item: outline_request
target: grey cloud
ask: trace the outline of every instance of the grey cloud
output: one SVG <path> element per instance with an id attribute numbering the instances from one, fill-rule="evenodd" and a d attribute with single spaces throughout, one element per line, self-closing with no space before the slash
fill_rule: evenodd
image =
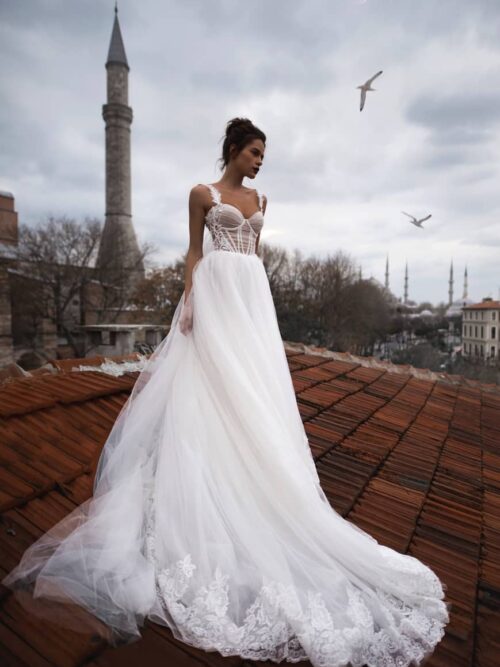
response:
<path id="1" fill-rule="evenodd" d="M 469 93 L 458 93 L 450 95 L 444 95 L 440 98 L 427 96 L 414 99 L 406 112 L 406 116 L 409 121 L 427 128 L 441 135 L 441 142 L 445 137 L 459 139 L 459 134 L 463 132 L 466 140 L 475 137 L 480 139 L 488 139 L 486 128 L 498 126 L 499 120 L 498 110 L 500 103 L 500 93 L 495 93 L 473 91 Z"/>
<path id="2" fill-rule="evenodd" d="M 485 153 L 485 149 L 474 144 L 469 146 L 455 145 L 438 145 L 433 146 L 428 155 L 422 159 L 421 164 L 422 168 L 440 169 L 446 167 L 462 167 L 465 165 L 469 167 L 477 165 L 481 166 L 489 161 L 492 156 L 490 152 Z"/>

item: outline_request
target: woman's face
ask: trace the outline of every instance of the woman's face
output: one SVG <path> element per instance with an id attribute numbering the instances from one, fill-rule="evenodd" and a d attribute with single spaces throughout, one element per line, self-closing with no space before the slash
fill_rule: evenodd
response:
<path id="1" fill-rule="evenodd" d="M 242 174 L 250 178 L 255 178 L 262 164 L 265 151 L 265 145 L 261 139 L 254 139 L 243 148 L 236 157 L 231 160 Z"/>

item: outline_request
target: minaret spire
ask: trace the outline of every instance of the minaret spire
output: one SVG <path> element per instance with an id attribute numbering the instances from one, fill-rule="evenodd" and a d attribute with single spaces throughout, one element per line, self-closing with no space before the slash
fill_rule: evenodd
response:
<path id="1" fill-rule="evenodd" d="M 467 300 L 468 296 L 468 277 L 467 266 L 465 266 L 464 277 L 463 296 L 464 297 L 462 297 L 464 301 Z"/>
<path id="2" fill-rule="evenodd" d="M 408 302 L 408 262 L 406 261 L 405 269 L 404 290 L 404 303 L 407 304 Z"/>
<path id="3" fill-rule="evenodd" d="M 118 19 L 118 10 L 117 3 L 115 3 L 115 15 L 112 32 L 107 58 L 106 67 L 111 63 L 115 63 L 123 65 L 129 70 L 129 67 L 125 51 L 124 44 Z"/>
<path id="4" fill-rule="evenodd" d="M 388 291 L 389 287 L 389 258 L 387 254 L 386 259 L 385 279 L 385 287 Z"/>
<path id="5" fill-rule="evenodd" d="M 451 260 L 450 270 L 449 285 L 449 304 L 447 305 L 451 305 L 453 302 L 453 281 L 454 283 L 453 274 L 453 260 Z"/>

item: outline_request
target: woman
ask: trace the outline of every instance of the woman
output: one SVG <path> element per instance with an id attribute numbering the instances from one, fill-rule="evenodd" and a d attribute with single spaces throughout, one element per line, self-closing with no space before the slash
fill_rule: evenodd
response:
<path id="1" fill-rule="evenodd" d="M 441 639 L 449 616 L 443 585 L 433 571 L 418 560 L 385 547 L 333 510 L 322 490 L 299 413 L 266 273 L 257 252 L 267 198 L 241 184 L 244 177 L 254 178 L 264 162 L 266 135 L 248 120 L 235 118 L 228 123 L 223 148 L 224 173 L 219 183 L 193 186 L 189 198 L 190 241 L 186 264 L 185 291 L 175 311 L 170 332 L 149 359 L 113 427 L 99 459 L 92 498 L 59 523 L 26 551 L 20 563 L 2 583 L 51 602 L 75 602 L 106 624 L 113 644 L 138 640 L 144 618 L 169 626 L 176 638 L 202 649 L 251 659 L 295 662 L 308 659 L 317 667 L 405 665 L 423 660 Z"/>

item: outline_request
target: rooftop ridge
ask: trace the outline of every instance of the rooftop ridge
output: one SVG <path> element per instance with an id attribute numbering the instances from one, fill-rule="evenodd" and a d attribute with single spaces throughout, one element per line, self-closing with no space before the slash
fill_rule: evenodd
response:
<path id="1" fill-rule="evenodd" d="M 390 361 L 378 359 L 372 356 L 366 357 L 360 356 L 347 352 L 339 352 L 330 350 L 326 348 L 309 345 L 298 342 L 284 341 L 285 349 L 299 353 L 323 357 L 323 358 L 349 362 L 358 364 L 363 367 L 382 370 L 392 373 L 411 375 L 419 379 L 426 380 L 434 382 L 438 381 L 453 385 L 460 385 L 480 388 L 486 391 L 492 391 L 496 393 L 500 393 L 500 386 L 492 383 L 487 383 L 467 378 L 465 376 L 433 371 L 416 367 L 409 364 L 395 364 Z"/>

